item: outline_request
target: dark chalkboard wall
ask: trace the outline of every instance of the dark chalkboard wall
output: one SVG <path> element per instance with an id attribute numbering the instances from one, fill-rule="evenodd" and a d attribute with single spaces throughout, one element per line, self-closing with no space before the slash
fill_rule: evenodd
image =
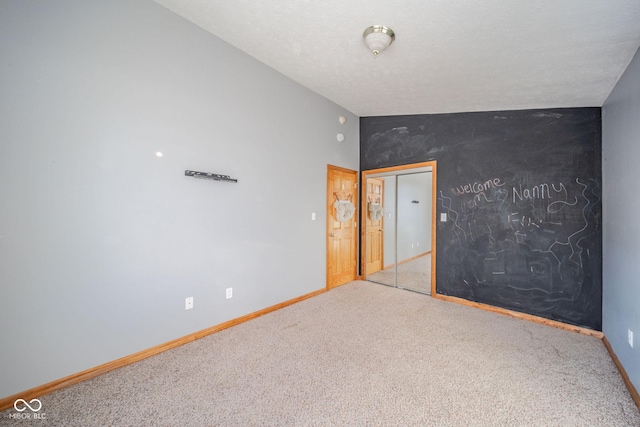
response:
<path id="1" fill-rule="evenodd" d="M 601 108 L 559 109 L 469 113 L 361 118 L 361 171 L 432 160 L 437 160 L 437 293 L 458 297 L 594 329 L 601 330 L 602 267 L 601 246 Z M 440 222 L 442 212 L 447 214 L 447 222 Z"/>

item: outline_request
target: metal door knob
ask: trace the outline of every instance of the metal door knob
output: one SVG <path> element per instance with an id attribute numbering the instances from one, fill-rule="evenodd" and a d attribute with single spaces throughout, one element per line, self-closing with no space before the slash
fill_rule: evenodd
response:
<path id="1" fill-rule="evenodd" d="M 334 234 L 335 233 L 330 233 L 329 236 L 331 237 L 335 237 Z"/>

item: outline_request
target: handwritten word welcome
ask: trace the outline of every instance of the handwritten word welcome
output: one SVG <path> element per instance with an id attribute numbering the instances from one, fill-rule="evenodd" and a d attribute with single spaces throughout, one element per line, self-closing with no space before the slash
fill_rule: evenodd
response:
<path id="1" fill-rule="evenodd" d="M 479 194 L 484 192 L 492 188 L 500 187 L 505 185 L 500 178 L 495 178 L 482 182 L 476 182 L 458 186 L 450 189 L 455 196 L 461 196 L 465 194 Z"/>

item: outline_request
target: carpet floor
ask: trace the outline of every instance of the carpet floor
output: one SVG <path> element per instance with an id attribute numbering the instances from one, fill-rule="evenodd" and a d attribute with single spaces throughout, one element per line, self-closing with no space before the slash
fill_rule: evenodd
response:
<path id="1" fill-rule="evenodd" d="M 640 414 L 604 346 L 599 339 L 438 300 L 422 295 L 367 282 L 357 281 L 169 351 L 41 397 L 46 420 L 17 420 L 7 418 L 14 408 L 0 413 L 0 425 L 105 426 L 526 426 L 640 426 Z"/>

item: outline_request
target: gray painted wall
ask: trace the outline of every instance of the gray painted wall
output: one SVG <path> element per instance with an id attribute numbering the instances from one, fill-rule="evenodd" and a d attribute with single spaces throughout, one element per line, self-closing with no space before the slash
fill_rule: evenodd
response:
<path id="1" fill-rule="evenodd" d="M 432 193 L 432 175 L 430 171 L 421 173 L 381 177 L 385 180 L 384 201 L 385 222 L 384 227 L 384 265 L 390 265 L 394 263 L 394 259 L 396 240 L 396 179 L 398 183 L 398 207 L 397 211 L 398 249 L 397 254 L 400 262 L 411 258 L 425 252 L 431 251 L 431 223 L 432 205 L 431 201 Z M 415 204 L 410 203 L 417 199 L 421 203 Z"/>
<path id="2" fill-rule="evenodd" d="M 22 0 L 6 0 L 0 3 L 0 216 L 0 361 L 0 397 L 5 397 L 325 287 L 325 216 L 326 164 L 358 169 L 359 122 L 356 116 L 281 75 L 150 0 L 26 2 Z M 239 180 L 238 185 L 184 177 L 185 169 L 227 174 Z M 184 298 L 194 296 L 195 309 L 185 312 Z M 226 287 L 234 287 L 233 299 L 225 300 Z M 343 144 L 335 140 L 338 132 L 346 134 Z M 348 117 L 345 125 L 338 124 L 339 115 Z"/>
<path id="3" fill-rule="evenodd" d="M 638 52 L 603 106 L 603 221 L 603 331 L 636 388 L 640 389 L 640 249 L 640 227 L 636 221 L 640 207 L 640 198 L 635 195 L 636 183 L 640 181 L 640 53 Z M 628 344 L 628 329 L 634 331 L 634 348 Z"/>
<path id="4" fill-rule="evenodd" d="M 431 200 L 432 190 L 431 171 L 413 174 L 401 175 L 397 176 L 398 184 L 398 263 L 431 250 L 431 223 L 432 205 Z M 414 200 L 420 202 L 415 205 Z"/>

